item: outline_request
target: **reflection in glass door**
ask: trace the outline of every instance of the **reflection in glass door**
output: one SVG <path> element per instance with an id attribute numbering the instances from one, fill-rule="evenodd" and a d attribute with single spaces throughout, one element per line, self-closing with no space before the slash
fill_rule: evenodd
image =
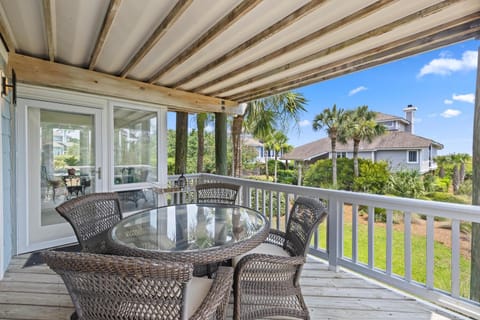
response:
<path id="1" fill-rule="evenodd" d="M 54 209 L 54 208 L 66 200 L 95 191 L 95 142 L 93 138 L 95 135 L 94 116 L 87 114 L 75 114 L 64 112 L 37 109 L 30 112 L 40 112 L 40 149 L 41 177 L 40 183 L 41 197 L 41 226 L 65 222 Z"/>
<path id="2" fill-rule="evenodd" d="M 18 169 L 17 189 L 19 193 L 17 205 L 19 214 L 18 222 L 18 253 L 26 252 L 70 243 L 76 240 L 72 227 L 54 210 L 57 206 L 68 200 L 86 194 L 103 191 L 100 168 L 103 158 L 101 152 L 101 135 L 102 111 L 98 109 L 38 101 L 20 99 L 18 106 L 18 119 L 25 119 L 19 122 L 19 155 L 26 154 L 19 158 Z"/>

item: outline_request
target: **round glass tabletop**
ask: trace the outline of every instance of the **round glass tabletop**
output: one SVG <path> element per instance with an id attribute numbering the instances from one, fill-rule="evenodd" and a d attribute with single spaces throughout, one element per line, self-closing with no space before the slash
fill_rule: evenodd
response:
<path id="1" fill-rule="evenodd" d="M 126 218 L 113 227 L 110 233 L 111 244 L 122 253 L 130 255 L 137 255 L 173 258 L 173 260 L 189 261 L 198 264 L 198 259 L 208 261 L 221 261 L 250 250 L 264 240 L 268 233 L 269 225 L 264 216 L 255 210 L 240 206 L 213 204 L 188 204 L 161 207 L 141 212 Z M 205 255 L 213 255 L 209 257 Z"/>

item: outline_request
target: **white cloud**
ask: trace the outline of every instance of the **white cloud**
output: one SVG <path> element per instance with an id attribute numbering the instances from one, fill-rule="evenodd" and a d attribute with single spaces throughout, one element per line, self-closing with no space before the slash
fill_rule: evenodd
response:
<path id="1" fill-rule="evenodd" d="M 445 118 L 450 118 L 455 117 L 461 114 L 461 112 L 460 110 L 452 109 L 446 109 L 445 111 L 441 113 L 441 116 Z"/>
<path id="2" fill-rule="evenodd" d="M 360 86 L 356 88 L 351 90 L 348 95 L 351 96 L 356 94 L 362 91 L 368 90 L 367 89 L 367 88 L 363 86 Z"/>
<path id="3" fill-rule="evenodd" d="M 312 125 L 310 124 L 312 123 L 308 120 L 303 120 L 301 121 L 297 124 L 301 127 L 304 127 Z"/>
<path id="4" fill-rule="evenodd" d="M 444 104 L 450 105 L 453 104 L 453 101 L 449 99 L 445 99 L 444 102 Z"/>
<path id="5" fill-rule="evenodd" d="M 472 93 L 468 94 L 464 94 L 456 95 L 458 94 L 453 94 L 452 97 L 453 100 L 460 101 L 464 102 L 471 103 L 473 104 L 475 99 L 475 95 Z"/>
<path id="6" fill-rule="evenodd" d="M 442 53 L 440 58 L 431 60 L 427 65 L 423 66 L 418 75 L 418 78 L 428 74 L 449 75 L 454 72 L 460 71 L 473 70 L 477 67 L 478 52 L 471 50 L 463 52 L 461 59 L 449 58 L 447 54 Z"/>
<path id="7" fill-rule="evenodd" d="M 214 132 L 214 128 L 215 129 L 213 125 L 207 125 L 205 128 L 205 132 L 211 133 Z"/>

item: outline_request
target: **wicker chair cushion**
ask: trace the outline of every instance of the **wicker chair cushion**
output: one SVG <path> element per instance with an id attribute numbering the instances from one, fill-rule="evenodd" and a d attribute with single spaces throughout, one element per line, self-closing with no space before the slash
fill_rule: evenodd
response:
<path id="1" fill-rule="evenodd" d="M 263 243 L 258 246 L 242 255 L 233 258 L 232 261 L 232 266 L 235 267 L 240 260 L 245 256 L 251 254 L 265 254 L 277 256 L 288 257 L 291 255 L 281 247 L 271 244 L 267 243 Z"/>
<path id="2" fill-rule="evenodd" d="M 186 297 L 187 318 L 190 318 L 199 307 L 212 286 L 213 280 L 206 278 L 193 277 L 190 282 L 187 286 Z"/>

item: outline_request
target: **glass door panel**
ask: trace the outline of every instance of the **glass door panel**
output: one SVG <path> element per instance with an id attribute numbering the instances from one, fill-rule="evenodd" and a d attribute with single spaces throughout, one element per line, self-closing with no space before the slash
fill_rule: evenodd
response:
<path id="1" fill-rule="evenodd" d="M 95 191 L 95 143 L 94 139 L 95 135 L 94 116 L 89 114 L 76 114 L 47 110 L 40 110 L 40 129 L 41 151 L 40 155 L 41 169 L 41 226 L 59 223 L 64 223 L 64 219 L 54 210 L 56 206 L 69 199 Z"/>
<path id="2" fill-rule="evenodd" d="M 119 195 L 122 211 L 127 212 L 136 211 L 142 209 L 155 207 L 157 203 L 157 198 L 148 182 L 157 181 L 158 172 L 157 168 L 158 158 L 157 127 L 158 113 L 153 111 L 148 111 L 115 106 L 113 109 L 113 125 L 114 129 L 113 136 L 113 171 L 112 182 Z"/>
<path id="3" fill-rule="evenodd" d="M 100 170 L 104 156 L 102 152 L 102 141 L 101 128 L 103 111 L 99 109 L 41 101 L 20 99 L 17 104 L 19 155 L 17 159 L 18 165 L 17 190 L 18 194 L 17 208 L 18 212 L 17 229 L 17 244 L 18 253 L 22 253 L 65 244 L 77 241 L 73 230 L 67 221 L 56 212 L 55 208 L 67 200 L 86 194 L 103 191 L 105 187 L 101 178 Z"/>

